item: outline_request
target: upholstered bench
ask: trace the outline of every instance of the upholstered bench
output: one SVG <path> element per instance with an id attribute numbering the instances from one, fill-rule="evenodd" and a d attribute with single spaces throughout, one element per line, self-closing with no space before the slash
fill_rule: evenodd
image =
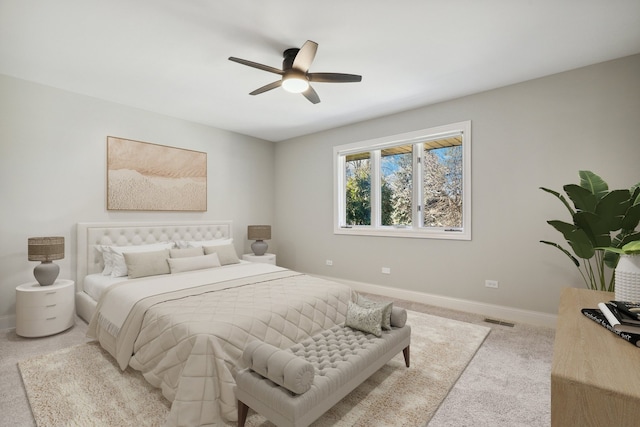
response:
<path id="1" fill-rule="evenodd" d="M 296 427 L 307 426 L 342 399 L 401 351 L 403 351 L 406 367 L 410 366 L 410 325 L 383 330 L 380 337 L 344 326 L 339 325 L 307 339 L 286 350 L 282 350 L 260 341 L 252 341 L 243 352 L 243 360 L 248 367 L 237 374 L 235 391 L 238 402 L 238 427 L 244 426 L 249 407 L 280 427 Z"/>

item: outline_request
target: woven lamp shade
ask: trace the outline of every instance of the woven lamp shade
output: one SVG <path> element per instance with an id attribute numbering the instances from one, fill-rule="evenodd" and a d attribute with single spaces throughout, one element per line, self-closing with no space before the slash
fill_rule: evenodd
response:
<path id="1" fill-rule="evenodd" d="M 62 259 L 64 258 L 64 237 L 35 237 L 31 238 L 28 238 L 28 261 L 41 261 L 45 262 Z"/>
<path id="2" fill-rule="evenodd" d="M 248 225 L 248 240 L 267 240 L 271 239 L 271 225 Z"/>

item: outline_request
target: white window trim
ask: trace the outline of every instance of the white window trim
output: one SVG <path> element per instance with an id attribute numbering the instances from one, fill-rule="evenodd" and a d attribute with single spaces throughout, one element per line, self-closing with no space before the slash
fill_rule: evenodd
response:
<path id="1" fill-rule="evenodd" d="M 472 199 L 471 164 L 471 120 L 431 128 L 337 146 L 333 147 L 334 168 L 333 172 L 334 180 L 334 234 L 347 235 L 360 235 L 388 237 L 423 238 L 459 240 L 471 240 L 471 203 Z M 346 199 L 343 189 L 346 181 L 345 162 L 345 155 L 358 153 L 363 151 L 376 150 L 399 145 L 412 144 L 427 140 L 440 138 L 459 133 L 463 134 L 463 226 L 461 231 L 455 231 L 439 228 L 426 228 L 416 227 L 398 228 L 391 226 L 381 226 L 378 221 L 380 216 L 378 212 L 371 212 L 371 226 L 352 226 L 346 227 L 340 224 L 345 211 Z M 379 169 L 377 160 L 372 157 L 372 184 L 379 182 Z M 419 186 L 415 184 L 421 173 L 421 168 L 419 173 L 414 173 L 414 199 L 419 201 L 421 196 L 415 194 L 419 190 Z M 380 208 L 374 199 L 377 195 L 375 190 L 372 195 L 372 210 Z M 414 220 L 414 225 L 422 222 Z M 414 209 L 414 219 L 417 214 Z"/>

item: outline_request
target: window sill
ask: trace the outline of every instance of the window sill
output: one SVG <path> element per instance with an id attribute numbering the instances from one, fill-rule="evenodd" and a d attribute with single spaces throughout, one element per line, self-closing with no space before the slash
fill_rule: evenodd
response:
<path id="1" fill-rule="evenodd" d="M 334 234 L 341 235 L 375 236 L 380 237 L 393 237 L 410 238 L 433 239 L 456 240 L 471 240 L 471 236 L 469 232 L 459 231 L 449 231 L 442 229 L 432 230 L 428 230 L 409 228 L 403 228 L 387 227 L 381 228 L 359 227 L 356 226 L 352 227 L 344 227 L 334 228 Z"/>

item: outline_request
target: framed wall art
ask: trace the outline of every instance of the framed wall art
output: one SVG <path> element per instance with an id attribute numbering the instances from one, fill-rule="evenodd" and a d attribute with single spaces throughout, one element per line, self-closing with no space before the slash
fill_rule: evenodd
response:
<path id="1" fill-rule="evenodd" d="M 207 153 L 108 136 L 107 141 L 107 210 L 170 211 L 207 211 Z"/>

